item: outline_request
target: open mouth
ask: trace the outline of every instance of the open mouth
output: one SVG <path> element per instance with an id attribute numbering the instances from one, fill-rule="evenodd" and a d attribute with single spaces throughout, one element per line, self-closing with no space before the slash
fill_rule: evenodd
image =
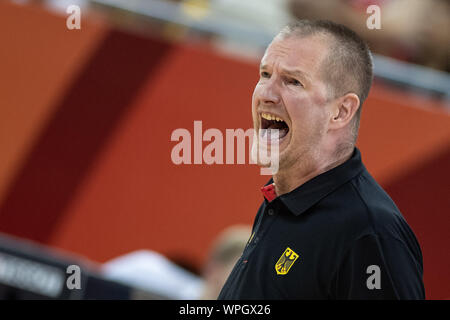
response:
<path id="1" fill-rule="evenodd" d="M 261 135 L 263 137 L 268 136 L 268 140 L 271 140 L 270 134 L 270 130 L 278 130 L 278 139 L 280 140 L 285 137 L 288 133 L 289 131 L 289 127 L 285 121 L 279 117 L 271 114 L 266 113 L 262 113 L 261 116 L 261 129 L 265 129 L 267 130 L 262 130 Z"/>

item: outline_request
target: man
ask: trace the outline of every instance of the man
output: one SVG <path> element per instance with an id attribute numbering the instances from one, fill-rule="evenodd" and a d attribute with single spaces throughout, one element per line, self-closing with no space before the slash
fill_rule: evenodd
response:
<path id="1" fill-rule="evenodd" d="M 251 233 L 251 225 L 233 225 L 223 230 L 216 238 L 212 244 L 209 255 L 202 272 L 204 283 L 203 289 L 200 297 L 198 298 L 207 300 L 216 299 L 229 274 L 237 260 L 238 260 L 244 248 Z"/>
<path id="2" fill-rule="evenodd" d="M 422 256 L 417 240 L 396 206 L 366 170 L 361 161 L 361 154 L 355 146 L 362 103 L 367 97 L 373 77 L 371 55 L 367 46 L 354 32 L 343 26 L 327 21 L 313 21 L 301 20 L 289 25 L 278 34 L 267 49 L 261 61 L 260 78 L 253 93 L 252 106 L 254 128 L 259 134 L 256 143 L 267 144 L 268 149 L 277 142 L 279 149 L 279 168 L 272 178 L 262 190 L 265 198 L 257 214 L 250 239 L 241 257 L 236 264 L 220 293 L 219 299 L 424 299 Z M 260 129 L 279 129 L 277 141 Z"/>

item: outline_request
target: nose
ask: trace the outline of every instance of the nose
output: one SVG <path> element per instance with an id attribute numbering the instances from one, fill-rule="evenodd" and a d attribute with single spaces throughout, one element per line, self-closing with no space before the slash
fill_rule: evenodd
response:
<path id="1" fill-rule="evenodd" d="M 256 97 L 260 102 L 261 103 L 265 105 L 277 105 L 280 103 L 281 99 L 279 89 L 276 83 L 273 79 L 271 79 L 259 85 L 256 88 L 255 93 Z"/>

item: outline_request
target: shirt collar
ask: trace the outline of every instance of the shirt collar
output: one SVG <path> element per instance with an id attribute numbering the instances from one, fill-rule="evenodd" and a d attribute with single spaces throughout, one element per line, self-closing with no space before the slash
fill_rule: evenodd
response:
<path id="1" fill-rule="evenodd" d="M 269 202 L 273 201 L 277 196 L 275 189 L 275 183 L 274 185 L 273 180 L 272 178 L 270 182 L 263 187 L 261 188 L 261 192 L 262 192 L 266 200 Z"/>
<path id="2" fill-rule="evenodd" d="M 281 195 L 279 198 L 294 215 L 300 215 L 330 193 L 360 173 L 365 169 L 361 159 L 361 154 L 358 148 L 355 147 L 354 151 L 350 159 L 338 166 L 315 177 L 288 193 Z M 263 194 L 270 203 L 270 192 L 269 194 L 269 199 L 266 194 L 271 189 L 266 187 L 273 185 L 273 178 L 271 178 L 269 182 L 262 188 Z M 267 189 L 265 193 L 263 189 Z"/>

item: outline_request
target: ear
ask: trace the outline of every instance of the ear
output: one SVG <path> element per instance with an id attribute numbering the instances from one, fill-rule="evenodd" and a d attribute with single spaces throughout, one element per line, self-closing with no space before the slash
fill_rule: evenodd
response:
<path id="1" fill-rule="evenodd" d="M 333 106 L 331 115 L 329 128 L 334 130 L 342 128 L 348 125 L 351 121 L 355 115 L 360 105 L 360 101 L 358 96 L 353 93 L 349 93 L 341 97 L 336 100 Z"/>

